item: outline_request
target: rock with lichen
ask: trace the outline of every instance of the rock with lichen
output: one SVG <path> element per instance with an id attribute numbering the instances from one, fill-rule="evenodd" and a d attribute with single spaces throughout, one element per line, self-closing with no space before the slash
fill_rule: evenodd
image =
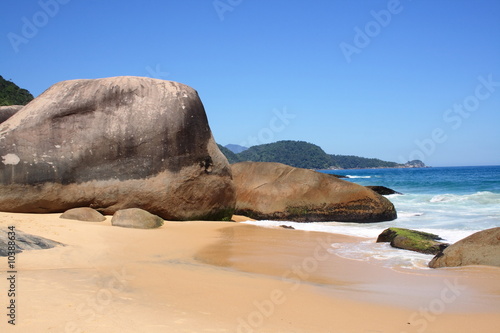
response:
<path id="1" fill-rule="evenodd" d="M 434 234 L 403 228 L 388 228 L 381 233 L 377 238 L 377 242 L 389 242 L 392 247 L 428 254 L 437 254 L 449 245 L 449 244 L 439 241 L 443 239 Z"/>

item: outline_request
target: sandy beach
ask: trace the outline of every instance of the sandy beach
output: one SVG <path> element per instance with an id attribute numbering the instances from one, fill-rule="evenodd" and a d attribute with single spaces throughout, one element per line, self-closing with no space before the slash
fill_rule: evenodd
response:
<path id="1" fill-rule="evenodd" d="M 14 227 L 18 230 L 60 242 L 66 245 L 46 250 L 26 251 L 16 256 L 16 326 L 8 324 L 8 274 L 7 257 L 0 258 L 0 308 L 4 309 L 0 322 L 0 332 L 297 332 L 454 332 L 497 332 L 500 325 L 500 268 L 480 266 L 435 270 L 425 269 L 392 269 L 368 262 L 345 259 L 336 255 L 332 243 L 360 242 L 358 238 L 324 233 L 264 228 L 233 222 L 167 222 L 157 230 L 141 230 L 112 227 L 109 215 L 104 222 L 83 222 L 60 219 L 60 214 L 24 214 L 0 213 L 0 228 Z"/>

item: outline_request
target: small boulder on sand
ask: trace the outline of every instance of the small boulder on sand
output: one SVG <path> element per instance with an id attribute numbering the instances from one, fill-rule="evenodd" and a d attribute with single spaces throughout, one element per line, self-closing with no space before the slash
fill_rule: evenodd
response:
<path id="1" fill-rule="evenodd" d="M 80 207 L 76 208 L 70 209 L 64 212 L 59 218 L 67 219 L 83 221 L 90 222 L 101 222 L 107 219 L 99 212 L 89 207 Z"/>
<path id="2" fill-rule="evenodd" d="M 117 211 L 113 216 L 111 221 L 111 225 L 116 226 L 130 228 L 146 229 L 150 229 L 157 228 L 163 225 L 164 221 L 161 217 L 150 213 L 144 210 L 137 208 L 130 208 Z"/>

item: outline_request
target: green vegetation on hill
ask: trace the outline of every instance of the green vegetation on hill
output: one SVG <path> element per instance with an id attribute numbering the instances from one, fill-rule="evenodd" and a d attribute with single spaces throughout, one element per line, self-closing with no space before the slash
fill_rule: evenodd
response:
<path id="1" fill-rule="evenodd" d="M 286 164 L 295 167 L 313 169 L 325 169 L 331 167 L 331 158 L 319 146 L 305 142 L 299 141 L 279 141 L 274 143 L 254 146 L 238 154 L 237 157 L 242 161 L 276 162 Z"/>
<path id="2" fill-rule="evenodd" d="M 218 147 L 223 154 L 225 155 L 228 160 L 230 164 L 236 163 L 241 161 L 237 155 L 227 148 L 219 144 L 218 143 Z"/>
<path id="3" fill-rule="evenodd" d="M 338 166 L 344 169 L 370 168 L 394 168 L 402 166 L 395 162 L 389 162 L 374 158 L 367 158 L 349 155 L 330 155 L 332 161 L 332 165 Z"/>
<path id="4" fill-rule="evenodd" d="M 11 81 L 6 80 L 0 75 L 0 106 L 17 105 L 25 105 L 35 98 L 31 94 L 28 90 L 19 87 Z"/>
<path id="5" fill-rule="evenodd" d="M 276 162 L 286 164 L 295 167 L 311 169 L 342 169 L 365 168 L 389 168 L 412 167 L 426 167 L 421 161 L 412 161 L 405 164 L 400 164 L 393 162 L 389 162 L 374 158 L 369 158 L 347 155 L 330 155 L 324 152 L 319 146 L 309 143 L 301 141 L 290 141 L 280 141 L 273 143 L 260 145 L 251 147 L 240 153 L 236 154 L 225 147 L 219 145 L 220 149 L 231 164 L 243 161 L 268 162 Z"/>

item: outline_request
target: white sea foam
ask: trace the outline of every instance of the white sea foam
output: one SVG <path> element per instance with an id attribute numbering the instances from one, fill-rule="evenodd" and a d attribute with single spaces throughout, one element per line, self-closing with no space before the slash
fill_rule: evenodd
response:
<path id="1" fill-rule="evenodd" d="M 377 243 L 373 241 L 366 241 L 352 244 L 341 243 L 334 243 L 330 252 L 344 258 L 362 261 L 373 262 L 377 262 L 387 267 L 394 268 L 394 267 L 426 269 L 428 263 L 432 258 L 434 256 L 425 254 L 394 248 L 389 245 L 389 243 Z"/>
<path id="2" fill-rule="evenodd" d="M 364 176 L 350 175 L 346 175 L 347 178 L 356 179 L 368 179 L 372 177 L 370 176 Z"/>
<path id="3" fill-rule="evenodd" d="M 400 218 L 403 217 L 412 217 L 421 216 L 425 214 L 422 212 L 406 212 L 402 211 L 397 213 Z"/>
<path id="4" fill-rule="evenodd" d="M 378 262 L 387 267 L 422 268 L 426 268 L 428 262 L 432 259 L 432 255 L 427 255 L 410 251 L 392 248 L 388 243 L 376 243 L 376 238 L 386 228 L 376 224 L 368 224 L 370 225 L 352 223 L 330 222 L 302 223 L 283 221 L 249 221 L 245 223 L 271 228 L 275 228 L 281 225 L 291 226 L 298 230 L 325 232 L 360 237 L 366 240 L 356 243 L 332 243 L 330 252 L 344 258 L 363 261 Z"/>
<path id="5" fill-rule="evenodd" d="M 325 232 L 360 237 L 366 239 L 357 243 L 332 244 L 332 252 L 342 257 L 352 259 L 378 262 L 390 267 L 400 267 L 425 268 L 432 256 L 393 248 L 388 243 L 376 243 L 376 239 L 383 230 L 390 227 L 400 227 L 432 233 L 438 235 L 446 242 L 452 244 L 478 231 L 500 226 L 500 193 L 485 191 L 480 191 L 470 194 L 410 194 L 385 196 L 395 205 L 398 216 L 397 220 L 377 223 L 314 222 L 310 223 L 301 223 L 285 221 L 264 221 L 246 222 L 256 225 L 275 228 L 281 225 L 291 226 L 299 230 Z"/>
<path id="6" fill-rule="evenodd" d="M 430 200 L 430 202 L 435 203 L 435 202 L 464 203 L 469 202 L 481 204 L 500 204 L 500 194 L 494 193 L 487 191 L 482 191 L 471 194 L 464 195 L 450 194 L 442 194 L 433 196 Z"/>
<path id="7" fill-rule="evenodd" d="M 275 228 L 281 225 L 291 226 L 298 230 L 325 232 L 360 237 L 366 239 L 357 243 L 333 243 L 330 252 L 344 258 L 348 259 L 372 262 L 377 262 L 387 267 L 398 267 L 416 269 L 426 269 L 428 262 L 432 259 L 433 255 L 422 254 L 416 252 L 393 248 L 387 243 L 376 243 L 376 239 L 381 232 L 388 226 L 387 223 L 375 224 L 363 224 L 332 222 L 303 223 L 284 221 L 250 221 L 242 223 L 246 223 L 269 228 Z M 443 238 L 443 242 L 453 243 L 470 235 L 479 230 L 459 230 L 439 229 L 421 228 L 417 230 L 436 234 Z"/>

